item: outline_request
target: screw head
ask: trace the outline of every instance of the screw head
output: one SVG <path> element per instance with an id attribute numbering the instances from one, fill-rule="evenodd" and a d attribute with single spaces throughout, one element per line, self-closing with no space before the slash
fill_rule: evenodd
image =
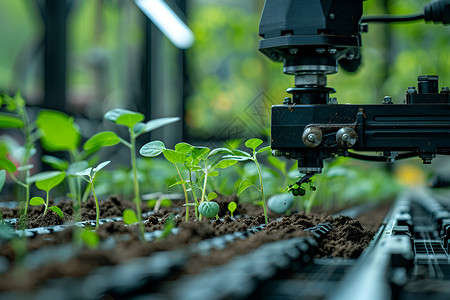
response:
<path id="1" fill-rule="evenodd" d="M 294 55 L 298 53 L 298 49 L 296 48 L 291 48 L 290 50 L 289 48 L 289 53 L 293 54 Z"/>

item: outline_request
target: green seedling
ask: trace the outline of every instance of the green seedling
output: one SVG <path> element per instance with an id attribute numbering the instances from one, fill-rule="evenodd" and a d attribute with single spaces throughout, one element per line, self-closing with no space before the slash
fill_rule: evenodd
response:
<path id="1" fill-rule="evenodd" d="M 213 192 L 212 192 L 208 194 L 207 201 L 205 202 L 200 203 L 199 207 L 198 208 L 200 214 L 208 218 L 216 217 L 217 220 L 218 218 L 218 213 L 220 208 L 218 204 L 215 202 L 210 200 L 216 199 L 217 195 L 217 194 Z"/>
<path id="2" fill-rule="evenodd" d="M 81 137 L 79 128 L 75 122 L 73 117 L 58 111 L 52 110 L 43 110 L 39 112 L 36 122 L 41 138 L 41 145 L 46 151 L 53 152 L 63 151 L 68 153 L 70 157 L 70 162 L 56 157 L 47 155 L 42 157 L 42 161 L 48 164 L 57 170 L 66 172 L 70 194 L 69 195 L 72 199 L 76 219 L 79 219 L 80 215 L 82 182 L 80 177 L 75 174 L 85 169 L 90 165 L 84 161 L 93 152 L 85 151 L 79 151 L 78 148 L 80 143 Z M 77 165 L 77 168 L 72 167 Z"/>
<path id="3" fill-rule="evenodd" d="M 95 192 L 94 185 L 94 181 L 97 173 L 103 168 L 108 165 L 111 161 L 106 161 L 101 163 L 95 168 L 88 168 L 80 172 L 76 173 L 79 176 L 89 183 L 91 186 L 92 192 L 94 197 L 96 208 L 96 227 L 98 230 L 99 222 L 99 216 L 100 212 L 99 205 L 96 193 Z"/>
<path id="4" fill-rule="evenodd" d="M 119 143 L 121 143 L 130 149 L 131 163 L 134 181 L 134 201 L 136 205 L 136 210 L 139 221 L 142 219 L 141 208 L 140 209 L 141 202 L 138 177 L 137 173 L 136 156 L 136 139 L 141 135 L 161 127 L 175 122 L 179 120 L 179 118 L 162 118 L 148 121 L 147 123 L 143 123 L 144 115 L 140 113 L 124 109 L 119 108 L 108 111 L 104 116 L 105 119 L 118 125 L 127 127 L 129 132 L 129 142 L 119 137 L 116 133 L 109 131 L 100 132 L 91 137 L 84 145 L 84 149 L 88 151 L 96 151 L 104 147 L 114 146 Z M 141 236 L 145 232 L 142 223 L 140 221 Z"/>
<path id="5" fill-rule="evenodd" d="M 229 203 L 228 205 L 228 209 L 230 212 L 232 218 L 233 216 L 233 214 L 237 207 L 237 204 L 233 201 Z"/>
<path id="6" fill-rule="evenodd" d="M 91 249 L 97 249 L 100 241 L 100 238 L 96 232 L 87 228 L 85 228 L 81 233 L 81 239 L 86 246 Z"/>
<path id="7" fill-rule="evenodd" d="M 175 145 L 175 150 L 167 149 L 162 141 L 154 141 L 144 145 L 140 150 L 140 154 L 147 157 L 154 157 L 163 153 L 164 157 L 175 166 L 180 179 L 181 180 L 170 186 L 182 185 L 185 194 L 186 218 L 186 222 L 189 218 L 189 206 L 194 206 L 195 210 L 196 218 L 202 220 L 202 214 L 198 214 L 198 209 L 201 203 L 212 200 L 207 198 L 206 194 L 208 178 L 219 175 L 218 169 L 224 169 L 229 167 L 236 163 L 236 160 L 226 159 L 216 156 L 219 154 L 234 154 L 231 150 L 224 148 L 219 148 L 212 150 L 206 147 L 195 147 L 183 142 Z M 177 165 L 182 163 L 188 174 L 188 179 L 184 179 Z M 194 203 L 189 203 L 187 191 L 191 191 Z M 201 196 L 199 202 L 196 194 L 196 190 L 201 190 Z M 186 185 L 190 187 L 186 190 Z"/>
<path id="8" fill-rule="evenodd" d="M 63 181 L 65 177 L 65 173 L 60 171 L 55 171 L 53 172 L 45 172 L 34 175 L 30 177 L 29 181 L 34 182 L 37 188 L 46 192 L 46 199 L 44 203 L 40 203 L 40 199 L 44 200 L 40 197 L 34 197 L 30 200 L 30 204 L 34 206 L 43 204 L 45 205 L 44 216 L 47 212 L 48 207 L 59 214 L 62 218 L 62 211 L 60 215 L 57 210 L 61 211 L 58 207 L 56 211 L 54 207 L 49 207 L 49 194 L 50 190 L 57 186 Z"/>
<path id="9" fill-rule="evenodd" d="M 64 217 L 62 210 L 59 207 L 55 206 L 48 206 L 48 202 L 47 204 L 42 197 L 40 197 L 37 196 L 30 199 L 30 205 L 35 206 L 44 205 L 45 207 L 44 214 L 42 215 L 45 215 L 47 211 L 47 209 L 54 211 L 62 220 Z"/>
<path id="10" fill-rule="evenodd" d="M 15 156 L 20 166 L 28 166 L 30 158 L 37 152 L 34 145 L 39 138 L 39 133 L 35 130 L 36 128 L 34 123 L 30 122 L 26 107 L 26 102 L 18 91 L 15 96 L 12 97 L 4 94 L 0 95 L 0 106 L 4 105 L 6 112 L 0 112 L 0 128 L 17 128 L 21 130 L 25 139 L 24 145 L 20 146 L 10 147 L 9 153 Z M 30 175 L 29 169 L 19 167 L 20 174 L 15 182 L 20 182 L 25 184 L 18 184 L 25 189 L 24 201 L 25 207 L 21 213 L 27 214 L 28 206 L 28 201 L 30 194 L 29 186 L 26 183 Z M 9 160 L 6 157 L 6 153 L 0 153 L 0 160 Z M 2 142 L 6 141 L 5 137 L 1 137 Z M 8 169 L 5 170 L 9 173 L 12 174 Z M 19 197 L 20 200 L 23 197 Z"/>
<path id="11" fill-rule="evenodd" d="M 128 225 L 133 224 L 139 222 L 139 220 L 134 211 L 130 209 L 125 209 L 123 213 L 123 215 L 124 223 Z"/>
<path id="12" fill-rule="evenodd" d="M 245 142 L 245 146 L 253 150 L 251 154 L 244 151 L 238 150 L 234 150 L 232 155 L 225 156 L 225 158 L 238 161 L 253 161 L 257 168 L 259 180 L 259 187 L 246 178 L 242 180 L 239 186 L 237 195 L 239 196 L 243 191 L 250 187 L 256 188 L 261 194 L 263 208 L 265 219 L 266 225 L 268 222 L 267 211 L 262 175 L 261 168 L 259 163 L 257 159 L 257 154 L 270 150 L 270 146 L 264 147 L 257 150 L 257 148 L 264 142 L 261 140 L 256 138 L 252 138 Z"/>

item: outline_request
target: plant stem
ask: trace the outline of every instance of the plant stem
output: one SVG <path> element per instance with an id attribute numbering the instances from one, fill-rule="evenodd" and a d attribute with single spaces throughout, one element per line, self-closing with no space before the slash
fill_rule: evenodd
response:
<path id="1" fill-rule="evenodd" d="M 189 202 L 186 188 L 184 182 L 182 185 L 184 193 L 185 199 L 186 204 L 190 203 Z M 181 181 L 183 181 L 183 179 L 178 167 L 177 166 L 175 162 L 174 165 L 176 169 Z M 189 207 L 187 204 L 186 209 L 186 222 L 190 221 L 189 220 Z"/>
<path id="2" fill-rule="evenodd" d="M 50 192 L 46 191 L 46 202 L 44 211 L 43 215 L 45 215 L 48 209 L 49 201 L 49 193 Z"/>
<path id="3" fill-rule="evenodd" d="M 136 204 L 136 210 L 140 228 L 142 239 L 144 236 L 144 228 L 142 222 L 142 216 L 140 204 L 141 204 L 140 194 L 139 187 L 138 177 L 137 173 L 136 158 L 135 147 L 136 149 L 136 137 L 132 129 L 130 127 L 129 131 L 130 135 L 130 139 L 131 145 L 130 144 L 131 159 L 132 169 L 134 180 L 134 194 L 135 192 L 134 200 Z"/>
<path id="4" fill-rule="evenodd" d="M 94 198 L 96 207 L 96 229 L 98 229 L 99 225 L 99 217 L 100 213 L 98 200 L 94 189 L 94 184 L 92 179 L 91 181 L 91 185 Z"/>
<path id="5" fill-rule="evenodd" d="M 191 190 L 194 200 L 196 204 L 194 207 L 195 209 L 195 215 L 196 219 L 199 219 L 198 210 L 199 203 L 198 202 L 195 192 L 195 188 L 193 183 L 192 182 L 192 171 L 189 171 L 189 175 L 190 181 Z"/>
<path id="6" fill-rule="evenodd" d="M 265 223 L 268 224 L 268 219 L 267 214 L 266 203 L 264 195 L 263 182 L 262 178 L 262 174 L 260 166 L 257 160 L 255 154 L 254 156 L 254 161 L 257 167 L 260 181 L 260 188 L 263 205 L 264 214 L 265 216 Z"/>
<path id="7" fill-rule="evenodd" d="M 203 203 L 205 201 L 205 197 L 207 181 L 208 174 L 206 164 L 206 159 L 205 161 L 205 176 L 203 186 L 201 199 L 200 203 Z M 200 213 L 199 217 L 199 221 L 202 221 L 202 216 Z"/>

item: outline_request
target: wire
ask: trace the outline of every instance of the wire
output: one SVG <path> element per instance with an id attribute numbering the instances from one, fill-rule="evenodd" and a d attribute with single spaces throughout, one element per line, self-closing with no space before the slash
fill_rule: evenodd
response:
<path id="1" fill-rule="evenodd" d="M 372 16 L 363 17 L 360 22 L 365 22 L 369 23 L 370 22 L 375 23 L 373 22 L 380 23 L 386 23 L 403 22 L 416 21 L 424 19 L 424 14 L 423 12 L 419 12 L 414 14 L 397 16 L 388 15 Z"/>

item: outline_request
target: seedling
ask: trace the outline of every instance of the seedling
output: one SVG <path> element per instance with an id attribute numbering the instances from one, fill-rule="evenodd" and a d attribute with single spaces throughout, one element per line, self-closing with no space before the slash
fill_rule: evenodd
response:
<path id="1" fill-rule="evenodd" d="M 228 209 L 230 212 L 232 218 L 233 216 L 233 214 L 237 207 L 237 204 L 233 201 L 229 203 L 228 205 Z"/>
<path id="2" fill-rule="evenodd" d="M 4 94 L 0 95 L 0 106 L 5 105 L 6 111 L 9 113 L 0 113 L 0 128 L 20 128 L 25 138 L 25 142 L 24 145 L 13 149 L 14 154 L 18 154 L 19 162 L 20 166 L 28 166 L 29 160 L 36 151 L 34 145 L 35 141 L 40 137 L 36 130 L 35 124 L 30 122 L 26 108 L 26 102 L 21 96 L 20 92 L 17 92 L 15 96 L 11 97 Z M 17 183 L 22 182 L 19 185 L 25 189 L 24 203 L 25 205 L 24 214 L 27 215 L 29 194 L 30 194 L 29 187 L 26 183 L 30 175 L 29 169 L 25 168 L 17 168 L 14 165 L 14 171 L 11 172 L 11 165 L 7 170 L 3 164 L 14 164 L 6 157 L 6 153 L 1 153 L 0 158 L 4 162 L 0 162 L 0 168 L 4 169 L 11 174 L 17 170 L 21 171 L 18 177 L 15 181 Z"/>
<path id="3" fill-rule="evenodd" d="M 49 209 L 53 211 L 62 219 L 64 218 L 62 210 L 59 207 L 55 206 L 48 206 L 48 202 L 47 204 L 42 197 L 39 197 L 37 196 L 30 199 L 30 205 L 35 206 L 44 205 L 45 207 L 45 209 L 43 215 L 45 215 L 47 211 L 47 209 Z"/>
<path id="4" fill-rule="evenodd" d="M 99 205 L 96 193 L 95 192 L 94 185 L 94 181 L 97 173 L 103 168 L 108 165 L 111 161 L 106 161 L 101 163 L 95 168 L 88 168 L 80 172 L 76 173 L 79 176 L 88 182 L 91 186 L 92 192 L 94 197 L 96 208 L 96 229 L 98 229 L 99 223 L 99 216 L 100 212 Z"/>
<path id="5" fill-rule="evenodd" d="M 87 247 L 91 249 L 95 249 L 97 248 L 100 241 L 100 238 L 96 232 L 91 230 L 87 228 L 85 228 L 81 233 L 81 239 Z"/>
<path id="6" fill-rule="evenodd" d="M 139 220 L 134 211 L 130 209 L 125 209 L 123 213 L 123 215 L 124 223 L 128 225 L 131 224 L 133 224 L 139 222 Z"/>
<path id="7" fill-rule="evenodd" d="M 49 194 L 50 190 L 57 186 L 63 181 L 65 177 L 65 172 L 56 171 L 54 172 L 45 172 L 34 175 L 30 177 L 29 181 L 34 182 L 37 188 L 46 192 L 46 199 L 44 203 L 40 203 L 40 199 L 44 200 L 40 197 L 34 197 L 30 200 L 30 204 L 34 206 L 45 204 L 44 216 L 47 212 L 48 207 L 49 208 L 58 213 L 57 210 L 61 211 L 58 207 L 56 211 L 49 206 Z M 62 211 L 60 215 L 62 218 Z"/>
<path id="8" fill-rule="evenodd" d="M 166 159 L 174 165 L 181 180 L 171 186 L 182 185 L 185 193 L 186 221 L 188 220 L 189 206 L 194 206 L 195 210 L 196 218 L 202 220 L 202 213 L 198 214 L 201 203 L 212 200 L 206 197 L 206 193 L 208 177 L 218 176 L 218 169 L 224 169 L 229 167 L 236 163 L 236 160 L 221 158 L 217 159 L 216 155 L 225 153 L 228 154 L 234 154 L 231 150 L 224 148 L 219 148 L 212 150 L 206 147 L 195 147 L 183 142 L 176 145 L 174 150 L 167 149 L 162 141 L 154 141 L 144 145 L 140 150 L 140 154 L 147 157 L 155 157 L 162 153 Z M 183 164 L 188 173 L 189 179 L 183 179 L 177 164 Z M 189 203 L 186 186 L 188 185 L 193 197 L 194 203 Z M 200 190 L 202 195 L 199 202 L 196 195 L 196 190 Z"/>
<path id="9" fill-rule="evenodd" d="M 141 135 L 161 127 L 175 122 L 179 120 L 179 118 L 162 118 L 148 121 L 147 123 L 143 123 L 144 115 L 140 113 L 124 109 L 118 108 L 108 111 L 104 116 L 105 119 L 119 125 L 127 127 L 129 132 L 129 142 L 119 137 L 116 133 L 109 131 L 100 132 L 91 137 L 84 145 L 85 150 L 95 151 L 101 148 L 115 145 L 121 143 L 130 149 L 131 163 L 134 181 L 134 201 L 136 205 L 136 209 L 138 220 L 141 221 L 142 217 L 140 206 L 141 202 L 136 162 L 136 139 Z M 142 223 L 140 221 L 141 236 L 145 232 Z"/>
<path id="10" fill-rule="evenodd" d="M 252 138 L 245 142 L 245 146 L 253 150 L 252 155 L 244 151 L 238 150 L 233 150 L 233 155 L 225 156 L 225 158 L 238 161 L 253 161 L 257 168 L 259 180 L 259 187 L 254 184 L 248 179 L 243 179 L 240 184 L 237 195 L 239 196 L 243 191 L 250 187 L 253 187 L 260 191 L 261 195 L 266 224 L 268 223 L 267 210 L 266 206 L 266 202 L 264 194 L 264 189 L 261 170 L 260 165 L 257 159 L 257 154 L 261 153 L 265 151 L 270 150 L 270 146 L 264 147 L 257 150 L 257 148 L 264 142 L 261 140 L 256 138 Z"/>
<path id="11" fill-rule="evenodd" d="M 217 193 L 212 192 L 208 194 L 207 201 L 205 202 L 200 203 L 198 210 L 201 215 L 206 217 L 209 218 L 216 216 L 216 219 L 218 219 L 218 212 L 220 208 L 218 204 L 215 202 L 210 200 L 216 199 L 215 198 L 217 197 Z"/>

